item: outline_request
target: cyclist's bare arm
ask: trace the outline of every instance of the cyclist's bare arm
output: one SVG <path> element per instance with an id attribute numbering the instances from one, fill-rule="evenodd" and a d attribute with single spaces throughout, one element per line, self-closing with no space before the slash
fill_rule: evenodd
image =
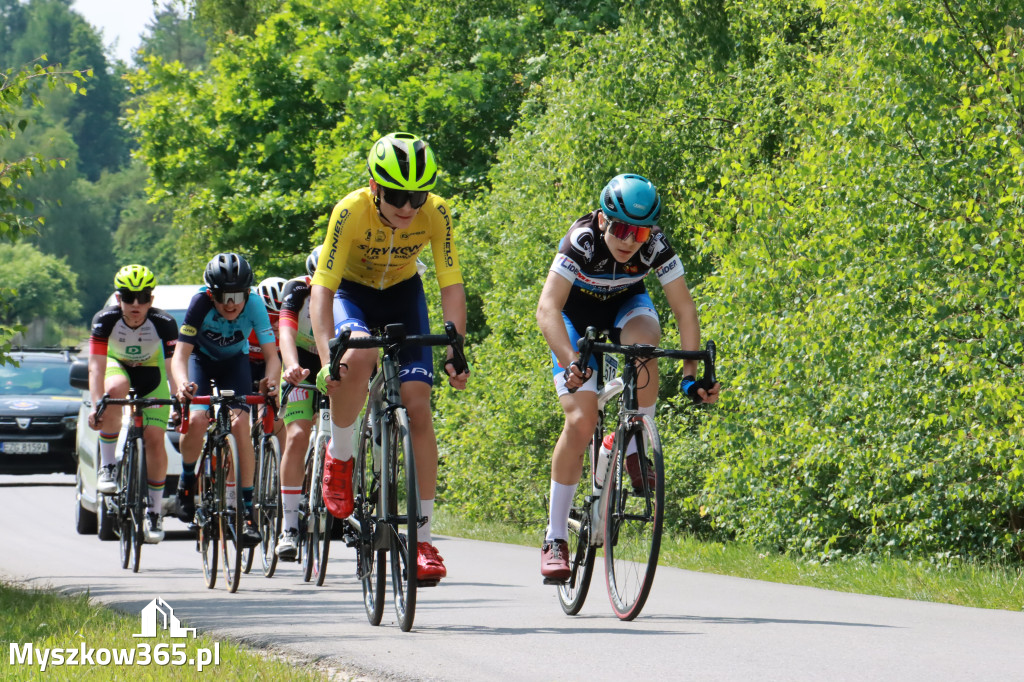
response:
<path id="1" fill-rule="evenodd" d="M 447 286 L 440 289 L 441 297 L 441 304 L 444 320 L 453 322 L 460 335 L 465 336 L 467 315 L 465 289 L 462 283 Z M 449 383 L 455 388 L 460 390 L 465 389 L 468 379 L 469 371 L 459 374 L 455 374 L 453 369 L 447 364 L 447 360 L 451 360 L 455 354 L 453 348 L 449 345 L 447 351 L 445 370 L 449 377 Z"/>
<path id="2" fill-rule="evenodd" d="M 684 277 L 679 277 L 662 286 L 676 321 L 680 337 L 680 349 L 685 350 L 700 350 L 700 328 L 697 310 Z M 702 388 L 697 390 L 704 403 L 715 403 L 718 398 L 720 386 L 716 383 L 711 389 L 706 390 Z M 694 360 L 686 360 L 683 364 L 683 375 L 695 375 L 697 371 L 698 361 Z"/>
<path id="3" fill-rule="evenodd" d="M 329 343 L 334 335 L 333 302 L 334 292 L 326 287 L 318 284 L 312 284 L 310 292 L 310 311 L 311 325 L 319 357 L 322 365 L 329 363 L 330 358 Z"/>
<path id="4" fill-rule="evenodd" d="M 276 343 L 273 340 L 265 343 L 260 344 L 265 360 L 266 366 L 265 375 L 268 395 L 276 395 L 278 379 L 281 374 L 281 361 L 279 357 Z"/>
<path id="5" fill-rule="evenodd" d="M 539 301 L 536 314 L 537 322 L 543 336 L 562 367 L 570 367 L 570 375 L 566 381 L 566 386 L 571 389 L 579 388 L 585 380 L 584 375 L 578 367 L 572 366 L 572 362 L 577 359 L 579 353 L 572 345 L 562 317 L 562 310 L 569 296 L 573 283 L 558 273 L 549 270 Z"/>
<path id="6" fill-rule="evenodd" d="M 309 375 L 309 370 L 302 368 L 299 363 L 297 345 L 297 330 L 289 326 L 282 325 L 279 330 L 279 344 L 282 361 L 284 381 L 296 385 L 304 380 Z"/>
<path id="7" fill-rule="evenodd" d="M 190 399 L 194 396 L 195 386 L 189 379 L 188 370 L 188 360 L 194 349 L 194 344 L 179 340 L 175 348 L 175 353 L 171 361 L 171 385 L 174 393 L 181 400 Z"/>
<path id="8" fill-rule="evenodd" d="M 88 418 L 89 427 L 95 430 L 99 430 L 99 423 L 96 418 L 96 406 L 98 402 L 102 397 L 104 393 L 105 374 L 107 363 L 107 355 L 105 354 L 90 354 L 88 363 L 89 371 L 89 387 L 90 397 L 92 404 L 92 410 Z"/>

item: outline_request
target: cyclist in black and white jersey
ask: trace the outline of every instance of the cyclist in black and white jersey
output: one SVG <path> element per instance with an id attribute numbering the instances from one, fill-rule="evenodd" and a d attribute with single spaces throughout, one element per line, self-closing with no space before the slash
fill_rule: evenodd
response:
<path id="1" fill-rule="evenodd" d="M 568 518 L 575 490 L 582 474 L 582 455 L 593 434 L 598 420 L 596 359 L 591 358 L 589 367 L 580 367 L 577 341 L 589 325 L 610 331 L 613 343 L 658 345 L 661 335 L 660 320 L 643 282 L 648 273 L 656 273 L 677 324 L 682 349 L 697 350 L 701 339 L 697 310 L 685 281 L 683 265 L 657 224 L 661 209 L 660 197 L 651 182 L 639 175 L 625 174 L 614 177 L 601 192 L 599 208 L 582 216 L 571 225 L 550 268 L 537 309 L 537 322 L 552 352 L 554 384 L 566 419 L 553 453 L 550 488 L 549 523 L 542 549 L 541 571 L 547 583 L 559 583 L 570 576 L 567 552 Z M 637 394 L 640 411 L 653 418 L 659 388 L 657 362 L 647 362 Z M 683 391 L 696 402 L 715 403 L 719 390 L 718 384 L 707 390 L 695 383 L 696 360 L 684 363 Z M 635 482 L 641 477 L 635 441 L 631 441 L 625 464 Z"/>
<path id="2" fill-rule="evenodd" d="M 168 399 L 170 395 L 168 381 L 170 362 L 178 335 L 177 323 L 168 313 L 152 306 L 156 278 L 145 265 L 125 265 L 114 278 L 117 304 L 103 308 L 93 317 L 90 336 L 89 385 L 93 408 L 88 417 L 89 427 L 99 431 L 100 456 L 97 491 L 108 495 L 116 493 L 116 449 L 122 418 L 121 409 L 106 409 L 101 420 L 96 420 L 96 407 L 105 392 L 113 398 L 126 398 L 130 387 L 134 387 L 138 396 Z M 145 542 L 156 543 L 164 538 L 161 511 L 167 464 L 164 436 L 169 414 L 169 406 L 145 408 L 143 437 L 146 454 L 150 513 L 145 529 Z"/>

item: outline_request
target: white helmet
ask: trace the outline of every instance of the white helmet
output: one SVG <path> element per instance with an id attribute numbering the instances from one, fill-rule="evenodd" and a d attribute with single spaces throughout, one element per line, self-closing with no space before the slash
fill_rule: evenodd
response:
<path id="1" fill-rule="evenodd" d="M 265 303 L 266 307 L 269 312 L 279 312 L 281 308 L 283 288 L 287 281 L 281 277 L 268 277 L 261 281 L 257 287 L 257 291 Z"/>

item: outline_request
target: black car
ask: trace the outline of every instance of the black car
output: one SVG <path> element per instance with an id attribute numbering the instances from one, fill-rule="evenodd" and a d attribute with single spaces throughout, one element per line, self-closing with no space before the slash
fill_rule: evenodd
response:
<path id="1" fill-rule="evenodd" d="M 77 467 L 76 448 L 76 431 L 81 393 L 69 384 L 69 372 L 78 348 L 14 348 L 0 368 L 0 474 L 75 473 Z"/>

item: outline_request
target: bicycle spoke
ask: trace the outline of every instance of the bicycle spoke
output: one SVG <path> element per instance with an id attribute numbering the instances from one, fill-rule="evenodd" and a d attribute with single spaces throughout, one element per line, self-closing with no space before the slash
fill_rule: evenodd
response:
<path id="1" fill-rule="evenodd" d="M 396 408 L 392 414 L 384 460 L 390 464 L 391 479 L 388 483 L 392 502 L 389 516 L 393 521 L 389 523 L 391 534 L 391 573 L 396 614 L 402 631 L 410 631 L 414 620 L 417 589 L 417 540 L 419 505 L 415 468 L 408 418 L 404 408 Z"/>

